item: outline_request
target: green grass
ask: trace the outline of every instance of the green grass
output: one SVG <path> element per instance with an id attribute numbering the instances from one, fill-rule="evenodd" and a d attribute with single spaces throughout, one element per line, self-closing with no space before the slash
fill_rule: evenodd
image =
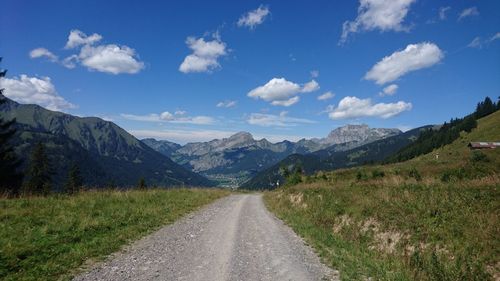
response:
<path id="1" fill-rule="evenodd" d="M 369 276 L 376 280 L 500 280 L 500 154 L 500 149 L 472 152 L 466 147 L 469 141 L 500 141 L 500 111 L 479 120 L 477 128 L 468 134 L 464 134 L 456 141 L 433 152 L 402 163 L 368 166 L 317 174 L 306 178 L 306 183 L 266 193 L 264 197 L 267 206 L 317 250 L 327 264 L 340 271 L 342 280 L 366 280 Z M 434 156 L 439 153 L 439 160 Z"/>
<path id="2" fill-rule="evenodd" d="M 90 264 L 118 250 L 124 245 L 145 235 L 214 200 L 229 194 L 228 191 L 209 189 L 177 189 L 159 190 L 141 191 L 95 191 L 83 192 L 73 196 L 57 196 L 10 199 L 0 199 L 0 280 L 67 280 L 84 264 Z"/>

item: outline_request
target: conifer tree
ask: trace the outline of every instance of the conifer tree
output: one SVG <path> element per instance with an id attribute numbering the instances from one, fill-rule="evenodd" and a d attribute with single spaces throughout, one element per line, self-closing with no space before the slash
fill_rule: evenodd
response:
<path id="1" fill-rule="evenodd" d="M 146 182 L 144 177 L 141 177 L 138 183 L 138 189 L 143 190 L 145 190 L 147 187 Z"/>
<path id="2" fill-rule="evenodd" d="M 23 176 L 18 170 L 21 162 L 16 155 L 10 142 L 15 134 L 15 127 L 14 129 L 15 119 L 6 122 L 3 118 L 0 118 L 0 193 L 6 193 L 10 195 L 18 195 Z M 0 89 L 0 106 L 6 102 L 6 99 L 3 95 L 4 89 Z M 0 79 L 6 75 L 7 70 L 0 70 Z M 0 63 L 2 59 L 0 56 Z"/>
<path id="3" fill-rule="evenodd" d="M 67 181 L 64 188 L 65 192 L 71 194 L 78 192 L 78 191 L 83 185 L 83 181 L 80 170 L 79 166 L 75 163 L 74 163 L 68 172 L 68 176 Z"/>
<path id="4" fill-rule="evenodd" d="M 52 172 L 50 162 L 47 155 L 45 150 L 45 146 L 40 142 L 35 145 L 31 156 L 27 175 L 28 179 L 24 187 L 24 192 L 31 194 L 36 194 L 47 195 L 51 191 L 52 187 L 52 182 L 51 178 Z"/>

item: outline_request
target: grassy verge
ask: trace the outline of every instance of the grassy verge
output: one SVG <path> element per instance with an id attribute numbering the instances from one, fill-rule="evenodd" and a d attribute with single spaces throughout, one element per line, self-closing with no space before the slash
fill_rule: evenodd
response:
<path id="1" fill-rule="evenodd" d="M 149 233 L 163 225 L 171 223 L 183 215 L 228 194 L 228 191 L 209 189 L 174 189 L 170 190 L 124 191 L 105 191 L 85 192 L 72 196 L 58 196 L 12 199 L 0 199 L 0 280 L 46 280 L 69 279 L 74 271 L 90 260 L 98 260 L 109 254 L 118 250 L 125 244 Z"/>
<path id="2" fill-rule="evenodd" d="M 494 178 L 487 181 L 472 181 L 465 183 L 403 183 L 391 184 L 380 180 L 347 182 L 305 184 L 264 194 L 267 206 L 309 242 L 332 267 L 340 270 L 342 280 L 364 280 L 370 276 L 375 280 L 487 280 L 499 277 L 500 267 L 500 229 L 499 225 L 500 209 L 500 181 Z"/>

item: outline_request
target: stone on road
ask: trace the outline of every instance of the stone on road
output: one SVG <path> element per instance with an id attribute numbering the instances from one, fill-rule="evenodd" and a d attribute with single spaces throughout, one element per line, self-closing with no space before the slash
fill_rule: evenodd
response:
<path id="1" fill-rule="evenodd" d="M 73 280 L 185 280 L 192 281 L 201 280 L 205 281 L 244 280 L 338 280 L 337 272 L 323 265 L 315 253 L 289 228 L 267 211 L 263 203 L 261 195 L 253 194 L 233 195 L 222 199 L 136 242 L 125 249 L 109 257 L 107 261 L 97 266 L 87 273 L 78 276 Z"/>

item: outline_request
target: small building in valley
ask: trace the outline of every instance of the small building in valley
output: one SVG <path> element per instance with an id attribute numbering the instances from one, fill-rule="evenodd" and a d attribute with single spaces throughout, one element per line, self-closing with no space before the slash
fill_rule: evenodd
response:
<path id="1" fill-rule="evenodd" d="M 494 149 L 500 147 L 500 142 L 470 142 L 468 145 L 469 148 L 473 150 L 478 149 Z"/>

